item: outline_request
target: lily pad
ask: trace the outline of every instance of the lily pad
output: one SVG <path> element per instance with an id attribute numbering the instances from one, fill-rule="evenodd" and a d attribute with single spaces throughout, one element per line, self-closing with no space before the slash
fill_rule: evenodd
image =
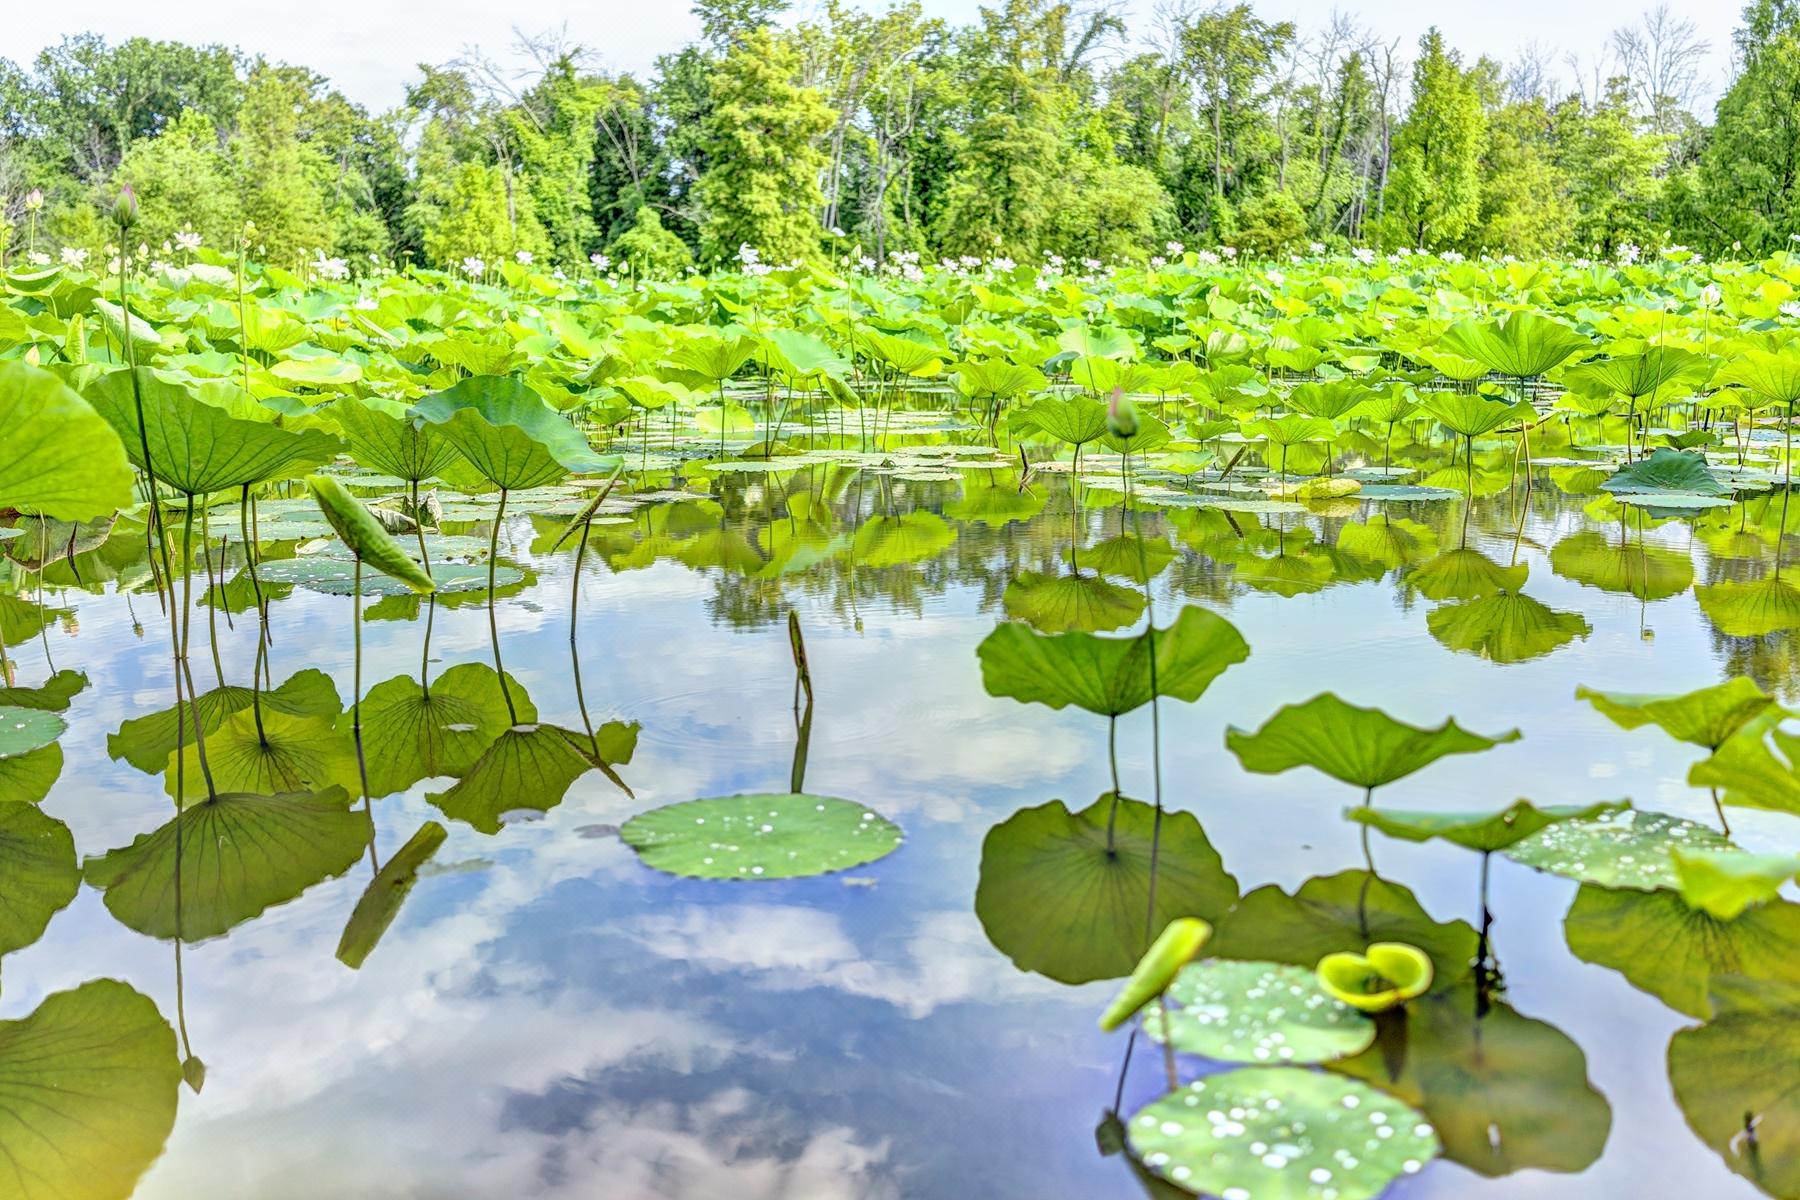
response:
<path id="1" fill-rule="evenodd" d="M 1622 468 L 1600 486 L 1603 490 L 1620 495 L 1719 497 L 1730 495 L 1731 488 L 1717 479 L 1708 467 L 1704 455 L 1659 447 L 1647 458 Z"/>
<path id="2" fill-rule="evenodd" d="M 1501 851 L 1557 822 L 1588 819 L 1627 807 L 1626 802 L 1605 802 L 1582 806 L 1550 806 L 1540 809 L 1529 800 L 1519 799 L 1502 810 L 1477 813 L 1402 811 L 1366 805 L 1344 810 L 1347 819 L 1376 828 L 1388 836 L 1421 843 L 1438 837 L 1460 847 L 1481 852 Z"/>
<path id="3" fill-rule="evenodd" d="M 20 1200 L 120 1200 L 133 1192 L 142 1173 L 157 1159 L 174 1124 L 181 1073 L 174 1033 L 151 1000 L 118 980 L 98 979 L 47 997 L 27 1018 L 0 1023 L 0 1156 L 8 1165 L 8 1194 Z"/>
<path id="4" fill-rule="evenodd" d="M 291 559 L 265 561 L 258 566 L 258 576 L 266 583 L 291 584 L 329 595 L 350 596 L 355 590 L 355 564 L 354 559 L 315 554 Z M 486 589 L 489 569 L 486 564 L 451 562 L 432 562 L 429 575 L 439 593 L 482 591 Z M 363 596 L 399 596 L 416 594 L 417 588 L 387 575 L 364 571 L 361 589 Z M 496 588 L 510 586 L 524 580 L 524 573 L 514 566 L 498 564 L 493 567 Z"/>
<path id="5" fill-rule="evenodd" d="M 1238 899 L 1237 885 L 1192 813 L 1164 811 L 1159 824 L 1154 807 L 1138 800 L 1106 796 L 1073 813 L 1059 800 L 1019 811 L 990 830 L 983 842 L 974 909 L 990 941 L 1018 967 L 1069 984 L 1126 976 L 1149 946 L 1149 928 L 1161 928 L 1181 915 L 1218 921 Z M 1159 852 L 1155 912 L 1150 914 L 1149 870 L 1153 843 Z"/>
<path id="6" fill-rule="evenodd" d="M 1167 1029 L 1177 1050 L 1220 1061 L 1248 1063 L 1320 1063 L 1361 1053 L 1376 1038 L 1376 1025 L 1352 1007 L 1331 996 L 1319 984 L 1315 971 L 1285 963 L 1215 960 L 1190 965 L 1181 971 L 1166 997 L 1169 1007 Z M 1145 1031 L 1157 1042 L 1165 1040 L 1164 1014 L 1154 1007 L 1144 1016 Z"/>
<path id="7" fill-rule="evenodd" d="M 638 815 L 621 827 L 620 836 L 649 866 L 673 874 L 706 879 L 765 880 L 805 877 L 853 868 L 875 861 L 898 849 L 904 837 L 899 827 L 865 806 L 836 797 L 789 793 L 732 795 L 679 802 Z"/>
<path id="8" fill-rule="evenodd" d="M 8 705 L 0 705 L 0 760 L 21 756 L 54 743 L 68 727 L 64 719 L 52 711 Z"/>
<path id="9" fill-rule="evenodd" d="M 1600 814 L 1590 819 L 1567 821 L 1550 826 L 1506 849 L 1506 855 L 1523 865 L 1601 887 L 1650 890 L 1680 886 L 1670 854 L 1676 849 L 1729 849 L 1729 842 L 1707 827 L 1667 814 L 1627 808 Z"/>
<path id="10" fill-rule="evenodd" d="M 1127 1125 L 1129 1143 L 1136 1157 L 1158 1176 L 1193 1192 L 1235 1200 L 1375 1200 L 1397 1179 L 1416 1173 L 1439 1154 L 1438 1135 L 1421 1113 L 1363 1083 L 1334 1074 L 1277 1067 L 1248 1067 L 1196 1080 L 1137 1111 Z"/>

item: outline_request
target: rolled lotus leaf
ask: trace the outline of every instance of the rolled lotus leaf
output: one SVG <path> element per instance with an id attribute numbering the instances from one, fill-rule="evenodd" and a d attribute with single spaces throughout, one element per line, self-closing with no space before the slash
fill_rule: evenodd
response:
<path id="1" fill-rule="evenodd" d="M 1099 1028 L 1109 1032 L 1117 1029 L 1168 988 L 1181 968 L 1193 959 L 1211 935 L 1213 929 L 1206 921 L 1193 917 L 1181 917 L 1171 921 L 1140 960 L 1122 991 L 1102 1015 Z"/>
<path id="2" fill-rule="evenodd" d="M 1397 1007 L 1427 991 L 1433 979 L 1433 968 L 1430 958 L 1415 946 L 1397 942 L 1372 943 L 1363 954 L 1341 952 L 1330 954 L 1320 960 L 1316 971 L 1322 987 L 1338 1000 L 1364 1012 L 1381 1012 Z"/>
<path id="3" fill-rule="evenodd" d="M 436 591 L 436 585 L 424 568 L 412 558 L 386 530 L 374 515 L 333 476 L 308 475 L 306 481 L 311 493 L 327 520 L 359 560 L 368 566 L 403 583 L 420 595 Z"/>

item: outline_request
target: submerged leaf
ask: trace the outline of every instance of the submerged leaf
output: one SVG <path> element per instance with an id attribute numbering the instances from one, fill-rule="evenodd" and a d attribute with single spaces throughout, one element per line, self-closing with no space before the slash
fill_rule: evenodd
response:
<path id="1" fill-rule="evenodd" d="M 1321 987 L 1316 973 L 1302 967 L 1271 962 L 1211 960 L 1185 967 L 1169 990 L 1167 1020 L 1159 1009 L 1152 1009 L 1143 1020 L 1147 1035 L 1160 1043 L 1167 1035 L 1179 1051 L 1225 1062 L 1306 1064 L 1324 1062 L 1360 1053 L 1376 1038 L 1375 1024 Z"/>

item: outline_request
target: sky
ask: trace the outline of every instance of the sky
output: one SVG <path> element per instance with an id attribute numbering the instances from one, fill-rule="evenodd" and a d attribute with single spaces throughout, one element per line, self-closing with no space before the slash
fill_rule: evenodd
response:
<path id="1" fill-rule="evenodd" d="M 86 0 L 79 4 L 18 4 L 0 25 L 0 56 L 25 65 L 41 49 L 72 33 L 95 31 L 114 41 L 138 35 L 194 42 L 216 41 L 320 71 L 352 99 L 377 111 L 399 104 L 419 62 L 446 63 L 473 46 L 504 62 L 516 28 L 532 34 L 565 27 L 570 40 L 593 49 L 603 67 L 648 74 L 656 57 L 695 38 L 699 27 L 682 0 L 531 0 L 499 5 L 489 0 L 359 0 L 355 3 L 230 4 L 219 0 Z M 1525 42 L 1549 43 L 1590 61 L 1603 49 L 1613 28 L 1636 21 L 1653 0 L 1480 0 L 1251 0 L 1268 18 L 1294 20 L 1304 32 L 1327 24 L 1334 9 L 1355 14 L 1365 26 L 1409 46 L 1434 21 L 1470 62 L 1481 52 L 1509 60 Z M 1705 93 L 1716 98 L 1728 74 L 1730 38 L 1740 7 L 1732 0 L 1669 0 L 1673 14 L 1693 21 L 1712 49 L 1704 73 Z M 927 13 L 957 23 L 975 20 L 980 0 L 923 0 Z M 1149 27 L 1156 0 L 1127 0 L 1122 4 L 1134 33 Z M 816 0 L 799 0 L 799 13 L 816 7 Z M 871 8 L 884 0 L 863 0 Z"/>

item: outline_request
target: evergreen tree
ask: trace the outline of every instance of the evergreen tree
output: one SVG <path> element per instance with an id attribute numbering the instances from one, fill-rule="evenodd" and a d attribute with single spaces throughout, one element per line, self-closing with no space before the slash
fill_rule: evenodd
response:
<path id="1" fill-rule="evenodd" d="M 1409 113 L 1395 138 L 1378 237 L 1385 245 L 1424 248 L 1454 246 L 1481 217 L 1481 151 L 1487 124 L 1476 85 L 1434 26 L 1421 40 L 1420 57 L 1414 65 Z"/>
<path id="2" fill-rule="evenodd" d="M 814 256 L 824 235 L 817 216 L 823 201 L 820 178 L 827 161 L 815 142 L 832 126 L 832 113 L 814 90 L 795 83 L 800 65 L 791 43 L 759 27 L 728 53 L 711 78 L 711 107 L 703 126 L 709 165 L 694 189 L 700 216 L 701 258 L 711 264 L 730 260 L 743 244 L 755 248 L 766 263 L 782 263 Z"/>

